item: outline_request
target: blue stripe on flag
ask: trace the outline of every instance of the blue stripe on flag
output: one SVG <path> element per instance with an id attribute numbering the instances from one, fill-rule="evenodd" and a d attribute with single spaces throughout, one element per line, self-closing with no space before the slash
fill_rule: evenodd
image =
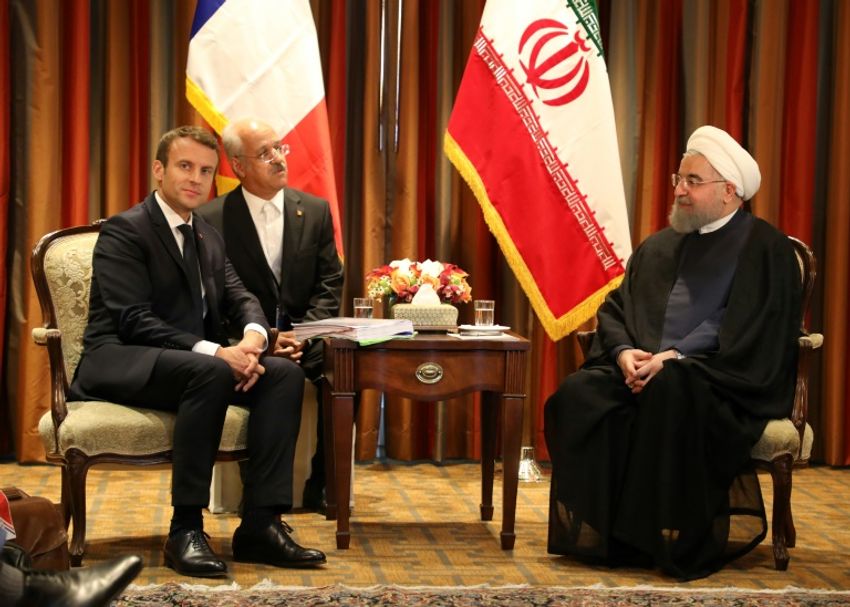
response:
<path id="1" fill-rule="evenodd" d="M 224 4 L 225 0 L 198 0 L 191 30 L 191 37 L 193 37 L 203 26 L 214 13 Z"/>

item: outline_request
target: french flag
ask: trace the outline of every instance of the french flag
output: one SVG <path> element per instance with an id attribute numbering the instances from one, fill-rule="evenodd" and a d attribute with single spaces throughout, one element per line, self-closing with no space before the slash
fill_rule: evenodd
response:
<path id="1" fill-rule="evenodd" d="M 338 200 L 335 183 L 322 72 L 316 29 L 308 0 L 198 0 L 190 39 L 186 72 L 186 87 L 188 100 L 219 135 L 230 121 L 246 117 L 256 117 L 270 124 L 293 150 L 288 158 L 289 185 L 328 200 L 333 218 L 337 250 L 341 257 L 343 252 Z M 235 187 L 238 182 L 225 176 L 218 183 L 219 194 Z"/>

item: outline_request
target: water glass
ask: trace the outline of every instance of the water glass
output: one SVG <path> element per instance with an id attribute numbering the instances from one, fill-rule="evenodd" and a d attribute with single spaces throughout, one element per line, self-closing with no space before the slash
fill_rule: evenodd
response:
<path id="1" fill-rule="evenodd" d="M 474 300 L 474 324 L 477 326 L 490 326 L 494 325 L 494 310 L 495 304 L 494 300 Z"/>
<path id="2" fill-rule="evenodd" d="M 373 300 L 370 298 L 354 298 L 353 302 L 354 318 L 372 318 L 373 312 Z"/>

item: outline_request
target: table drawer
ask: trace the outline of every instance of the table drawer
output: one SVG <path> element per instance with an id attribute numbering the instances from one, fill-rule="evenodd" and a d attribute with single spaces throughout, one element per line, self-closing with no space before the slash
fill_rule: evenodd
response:
<path id="1" fill-rule="evenodd" d="M 433 351 L 425 350 L 384 352 L 376 351 L 361 351 L 356 359 L 355 390 L 370 388 L 388 391 L 419 400 L 441 400 L 468 392 L 481 390 L 504 391 L 506 356 L 505 351 Z"/>

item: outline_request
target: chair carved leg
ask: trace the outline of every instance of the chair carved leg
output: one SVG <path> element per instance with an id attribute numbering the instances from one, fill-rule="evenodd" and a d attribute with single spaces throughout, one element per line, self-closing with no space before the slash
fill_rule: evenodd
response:
<path id="1" fill-rule="evenodd" d="M 70 487 L 70 479 L 67 468 L 64 464 L 61 469 L 61 502 L 62 512 L 66 533 L 71 522 L 72 510 Z"/>
<path id="2" fill-rule="evenodd" d="M 73 566 L 81 566 L 84 553 L 86 528 L 86 492 L 87 458 L 80 453 L 72 451 L 66 455 L 69 480 L 69 489 L 71 500 L 71 513 L 73 521 L 73 529 L 70 550 L 70 559 Z"/>
<path id="3" fill-rule="evenodd" d="M 791 519 L 790 500 L 792 485 L 792 477 L 791 472 L 793 465 L 793 458 L 789 453 L 773 459 L 770 469 L 774 488 L 772 521 L 771 525 L 775 568 L 782 571 L 787 570 L 789 560 L 788 547 L 794 544 L 795 534 L 788 538 L 789 524 L 793 532 L 793 523 Z"/>
<path id="4" fill-rule="evenodd" d="M 796 531 L 793 519 L 793 507 L 790 501 L 791 485 L 792 475 L 789 470 L 789 500 L 787 513 L 787 517 L 785 521 L 786 527 L 786 544 L 788 548 L 794 548 L 796 544 Z M 792 462 L 791 466 L 793 466 Z"/>

